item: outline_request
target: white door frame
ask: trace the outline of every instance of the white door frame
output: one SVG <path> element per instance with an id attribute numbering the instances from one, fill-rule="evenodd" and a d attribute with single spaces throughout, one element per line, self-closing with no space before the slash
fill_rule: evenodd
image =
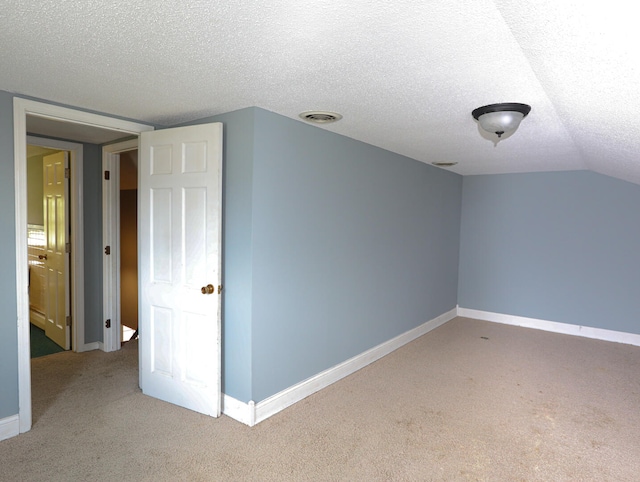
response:
<path id="1" fill-rule="evenodd" d="M 110 171 L 109 181 L 103 178 L 103 246 L 110 246 L 110 256 L 104 256 L 103 267 L 103 315 L 105 320 L 111 320 L 111 328 L 104 327 L 103 344 L 105 352 L 119 350 L 121 346 L 121 312 L 120 299 L 121 295 L 120 260 L 120 153 L 138 149 L 138 138 L 104 146 L 102 152 L 102 162 L 103 172 Z"/>
<path id="2" fill-rule="evenodd" d="M 71 304 L 72 329 L 71 338 L 73 351 L 80 352 L 97 348 L 97 344 L 93 346 L 85 344 L 84 329 L 85 331 L 84 318 L 84 235 L 82 198 L 83 174 L 83 145 L 74 142 L 54 140 L 32 136 L 27 136 L 27 144 L 53 149 L 70 152 L 70 186 L 69 195 L 70 236 L 69 240 L 71 244 L 70 268 L 69 272 L 70 278 L 70 288 Z"/>
<path id="3" fill-rule="evenodd" d="M 26 160 L 27 130 L 26 126 L 27 114 L 59 121 L 92 126 L 122 132 L 123 136 L 138 135 L 144 131 L 154 130 L 152 126 L 137 123 L 40 102 L 14 97 L 14 166 L 15 188 L 16 274 L 16 289 L 18 344 L 18 371 L 19 433 L 30 430 L 32 422 L 31 390 L 29 314 L 27 237 L 27 164 Z M 76 268 L 83 271 L 83 257 L 80 261 L 81 267 L 76 259 Z M 82 198 L 81 191 L 75 194 Z"/>

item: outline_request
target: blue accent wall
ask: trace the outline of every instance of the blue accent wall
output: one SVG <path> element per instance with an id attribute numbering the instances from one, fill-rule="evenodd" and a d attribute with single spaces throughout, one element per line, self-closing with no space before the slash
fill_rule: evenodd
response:
<path id="1" fill-rule="evenodd" d="M 260 109 L 255 109 L 255 151 L 253 179 L 252 399 L 259 401 L 455 308 L 457 300 L 458 257 L 462 178 L 457 175 L 304 123 Z"/>
<path id="2" fill-rule="evenodd" d="M 517 174 L 465 177 L 463 183 L 459 302 L 460 307 L 640 334 L 640 186 L 587 171 Z"/>
<path id="3" fill-rule="evenodd" d="M 244 109 L 220 116 L 218 120 L 226 125 L 223 131 L 224 141 L 223 192 L 223 281 L 224 285 L 223 310 L 223 391 L 237 399 L 247 401 L 251 400 L 251 361 L 252 357 L 251 328 L 252 295 L 253 289 L 252 264 L 252 199 L 254 142 L 254 109 Z"/>
<path id="4" fill-rule="evenodd" d="M 2 307 L 0 318 L 0 419 L 17 414 L 18 410 L 18 371 L 16 281 L 15 208 L 13 129 L 13 96 L 6 92 L 0 91 L 0 227 L 0 247 L 0 307 Z"/>
<path id="5" fill-rule="evenodd" d="M 83 208 L 84 236 L 85 316 L 85 343 L 103 342 L 103 264 L 102 215 L 102 146 L 83 143 Z"/>

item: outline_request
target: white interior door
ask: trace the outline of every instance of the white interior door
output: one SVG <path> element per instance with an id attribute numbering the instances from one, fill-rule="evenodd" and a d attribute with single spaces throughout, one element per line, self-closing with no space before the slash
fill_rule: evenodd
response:
<path id="1" fill-rule="evenodd" d="M 67 323 L 67 317 L 70 313 L 69 292 L 69 254 L 66 248 L 69 229 L 67 212 L 68 184 L 65 177 L 65 173 L 68 166 L 68 152 L 61 151 L 44 157 L 43 162 L 44 191 L 43 196 L 44 208 L 45 250 L 42 256 L 46 268 L 45 291 L 45 332 L 47 336 L 60 346 L 66 350 L 70 350 L 70 328 Z"/>
<path id="2" fill-rule="evenodd" d="M 221 222 L 222 124 L 217 123 L 141 133 L 139 156 L 139 270 L 140 296 L 139 319 L 140 354 L 140 383 L 143 393 L 214 417 L 220 415 L 221 345 L 220 295 L 221 285 Z"/>

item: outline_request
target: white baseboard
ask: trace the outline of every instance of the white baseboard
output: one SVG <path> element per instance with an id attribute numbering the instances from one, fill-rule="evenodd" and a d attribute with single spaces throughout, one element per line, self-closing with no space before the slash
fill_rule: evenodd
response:
<path id="1" fill-rule="evenodd" d="M 421 336 L 438 327 L 457 316 L 457 309 L 455 308 L 421 325 L 339 364 L 307 379 L 257 403 L 251 401 L 247 403 L 241 402 L 225 394 L 223 404 L 223 413 L 241 422 L 251 426 L 262 421 L 320 390 L 359 370 Z"/>
<path id="2" fill-rule="evenodd" d="M 457 312 L 458 316 L 530 328 L 557 333 L 571 335 L 600 340 L 640 346 L 640 335 L 623 332 L 557 322 L 536 319 L 518 316 L 495 313 L 458 307 Z"/>
<path id="3" fill-rule="evenodd" d="M 222 413 L 236 420 L 249 426 L 255 425 L 255 405 L 252 400 L 248 403 L 242 402 L 228 395 L 223 394 L 223 400 Z"/>
<path id="4" fill-rule="evenodd" d="M 46 319 L 44 314 L 40 312 L 33 309 L 30 309 L 30 322 L 43 330 L 47 329 L 46 328 Z"/>
<path id="5" fill-rule="evenodd" d="M 16 436 L 20 433 L 19 415 L 17 414 L 12 416 L 0 419 L 0 441 Z"/>
<path id="6" fill-rule="evenodd" d="M 104 346 L 102 342 L 94 342 L 90 343 L 86 343 L 82 346 L 80 350 L 77 351 L 82 352 L 83 352 L 95 350 L 100 350 L 104 351 Z"/>

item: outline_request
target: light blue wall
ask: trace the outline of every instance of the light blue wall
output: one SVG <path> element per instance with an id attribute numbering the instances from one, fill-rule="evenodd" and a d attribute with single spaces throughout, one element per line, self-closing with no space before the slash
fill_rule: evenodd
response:
<path id="1" fill-rule="evenodd" d="M 251 317 L 253 284 L 252 269 L 252 213 L 251 209 L 253 173 L 252 167 L 254 152 L 253 132 L 254 126 L 254 109 L 249 108 L 216 117 L 216 122 L 224 122 L 223 211 L 223 280 L 224 286 L 223 309 L 223 389 L 225 393 L 239 400 L 247 402 L 251 399 L 251 359 L 252 355 L 251 334 Z"/>
<path id="2" fill-rule="evenodd" d="M 640 186 L 587 171 L 499 175 L 465 177 L 463 183 L 459 302 L 460 307 L 640 334 L 640 197 Z"/>
<path id="3" fill-rule="evenodd" d="M 457 299 L 459 231 L 462 177 L 375 147 L 260 109 L 256 109 L 253 196 L 252 399 L 258 401 L 455 308 Z"/>
<path id="4" fill-rule="evenodd" d="M 85 297 L 85 343 L 103 342 L 103 265 L 102 214 L 102 148 L 98 145 L 84 143 L 83 148 L 83 189 L 84 255 Z"/>
<path id="5" fill-rule="evenodd" d="M 1 309 L 0 322 L 0 419 L 13 415 L 18 413 L 18 369 L 16 286 L 15 213 L 14 166 L 13 133 L 13 96 L 0 90 L 0 227 L 0 247 L 0 305 Z"/>

